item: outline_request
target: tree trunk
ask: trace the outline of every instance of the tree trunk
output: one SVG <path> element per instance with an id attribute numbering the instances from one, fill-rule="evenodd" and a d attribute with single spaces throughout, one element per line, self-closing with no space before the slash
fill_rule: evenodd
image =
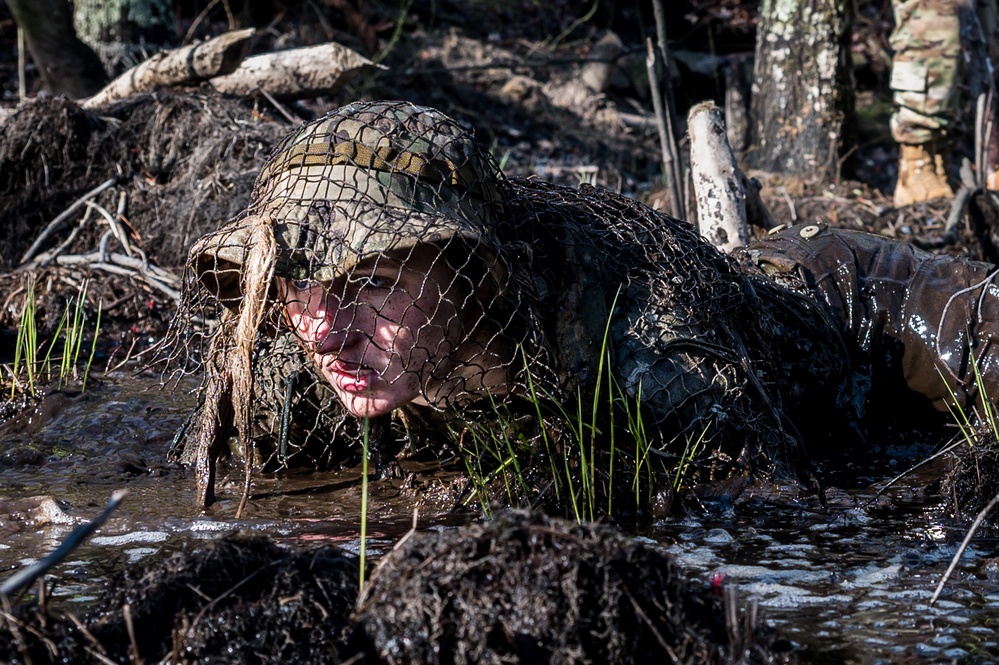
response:
<path id="1" fill-rule="evenodd" d="M 109 80 L 98 56 L 74 34 L 72 8 L 68 0 L 6 0 L 19 27 L 23 30 L 30 55 L 38 69 L 44 86 L 52 95 L 65 95 L 72 98 L 88 97 L 102 88 Z"/>
<path id="2" fill-rule="evenodd" d="M 854 98 L 849 52 L 853 4 L 847 0 L 763 0 L 760 10 L 752 101 L 753 145 L 746 159 L 750 166 L 773 172 L 781 172 L 829 180 L 838 178 L 841 150 L 852 123 Z"/>
<path id="3" fill-rule="evenodd" d="M 147 59 L 152 53 L 175 46 L 178 42 L 172 0 L 73 0 L 75 29 L 80 38 L 97 52 L 109 72 L 116 75 Z"/>

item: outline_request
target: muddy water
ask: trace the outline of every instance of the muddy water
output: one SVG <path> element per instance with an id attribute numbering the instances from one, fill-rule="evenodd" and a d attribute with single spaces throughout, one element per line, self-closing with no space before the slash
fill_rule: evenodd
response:
<path id="1" fill-rule="evenodd" d="M 994 532 L 977 537 L 940 601 L 931 609 L 927 603 L 965 530 L 932 506 L 905 500 L 875 511 L 862 507 L 872 499 L 869 491 L 831 492 L 832 504 L 826 507 L 765 505 L 713 506 L 696 518 L 660 524 L 640 537 L 652 539 L 674 554 L 698 585 L 720 574 L 739 587 L 742 599 L 755 599 L 768 619 L 801 646 L 803 656 L 824 662 L 888 663 L 985 662 L 999 659 L 999 542 Z M 253 498 L 243 520 L 232 519 L 239 490 L 223 487 L 221 504 L 212 512 L 195 511 L 191 503 L 193 481 L 185 472 L 162 463 L 171 438 L 193 402 L 188 384 L 166 393 L 152 379 L 112 375 L 83 394 L 58 393 L 49 397 L 31 420 L 9 428 L 0 438 L 0 573 L 1 577 L 51 551 L 80 521 L 95 515 L 114 490 L 127 487 L 129 495 L 114 517 L 52 573 L 55 601 L 82 611 L 112 573 L 124 564 L 183 547 L 185 543 L 240 529 L 266 533 L 279 541 L 300 544 L 326 540 L 356 552 L 359 544 L 360 485 L 357 473 L 295 474 L 255 479 Z M 372 487 L 367 548 L 373 555 L 409 530 L 412 518 L 412 498 L 392 483 L 376 483 Z M 475 518 L 469 513 L 420 517 L 421 528 L 439 528 Z"/>

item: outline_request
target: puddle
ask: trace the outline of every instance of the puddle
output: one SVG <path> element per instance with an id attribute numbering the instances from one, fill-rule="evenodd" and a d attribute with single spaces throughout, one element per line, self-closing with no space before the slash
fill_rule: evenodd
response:
<path id="1" fill-rule="evenodd" d="M 767 619 L 801 647 L 803 655 L 828 662 L 895 663 L 904 657 L 920 663 L 965 661 L 984 662 L 999 658 L 999 535 L 985 532 L 975 539 L 936 606 L 927 603 L 964 534 L 965 525 L 952 522 L 931 506 L 907 505 L 899 510 L 870 513 L 858 508 L 871 498 L 868 492 L 844 493 L 837 507 L 741 505 L 735 510 L 710 508 L 704 516 L 659 524 L 639 537 L 665 547 L 697 584 L 708 586 L 719 573 L 739 588 L 741 600 L 755 599 Z M 299 473 L 257 478 L 245 519 L 232 520 L 239 490 L 222 487 L 220 507 L 211 513 L 193 507 L 193 478 L 162 461 L 173 434 L 193 404 L 192 385 L 170 392 L 159 389 L 153 379 L 124 375 L 110 377 L 81 395 L 60 397 L 43 419 L 20 432 L 0 438 L 0 576 L 5 577 L 52 551 L 79 522 L 95 516 L 115 489 L 126 488 L 130 493 L 113 517 L 48 577 L 55 585 L 52 601 L 80 610 L 92 603 L 111 573 L 123 565 L 182 548 L 186 543 L 241 529 L 268 535 L 280 542 L 301 545 L 333 543 L 355 554 L 359 549 L 360 486 L 353 472 Z M 390 483 L 374 483 L 369 508 L 367 554 L 376 556 L 412 528 L 412 501 Z M 470 520 L 469 514 L 420 515 L 420 529 L 440 529 Z"/>

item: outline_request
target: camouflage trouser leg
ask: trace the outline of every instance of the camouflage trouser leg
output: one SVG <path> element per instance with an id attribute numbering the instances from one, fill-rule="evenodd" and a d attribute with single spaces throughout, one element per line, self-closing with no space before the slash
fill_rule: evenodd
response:
<path id="1" fill-rule="evenodd" d="M 961 52 L 958 0 L 892 0 L 896 26 L 890 39 L 894 54 L 891 82 L 896 108 L 891 120 L 893 138 L 899 143 L 922 144 L 947 133 L 948 127 L 952 125 L 956 114 Z"/>

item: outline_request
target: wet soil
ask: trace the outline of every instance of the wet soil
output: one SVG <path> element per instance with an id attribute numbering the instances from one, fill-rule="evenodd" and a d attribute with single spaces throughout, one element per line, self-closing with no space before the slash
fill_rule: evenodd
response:
<path id="1" fill-rule="evenodd" d="M 665 552 L 598 525 L 575 525 L 536 515 L 510 512 L 484 524 L 406 536 L 382 558 L 359 596 L 359 557 L 328 545 L 307 548 L 279 546 L 266 536 L 238 533 L 187 545 L 169 557 L 152 557 L 113 575 L 94 607 L 75 620 L 63 612 L 24 604 L 13 610 L 0 630 L 0 652 L 15 662 L 107 662 L 93 656 L 94 649 L 115 661 L 143 659 L 170 662 L 265 662 L 338 663 L 342 662 L 431 663 L 468 662 L 588 662 L 629 663 L 671 655 L 676 663 L 795 662 L 791 645 L 731 601 L 725 610 L 721 596 L 705 586 L 686 584 Z M 737 618 L 734 630 L 726 630 L 724 610 Z"/>
<path id="2" fill-rule="evenodd" d="M 821 662 L 988 662 L 999 658 L 999 533 L 980 530 L 936 606 L 926 604 L 974 513 L 996 493 L 980 483 L 976 500 L 958 517 L 949 491 L 940 491 L 947 464 L 921 470 L 877 497 L 872 490 L 907 465 L 883 457 L 877 470 L 827 488 L 825 506 L 814 500 L 777 505 L 749 495 L 737 505 L 709 501 L 689 517 L 655 524 L 637 537 L 528 523 L 487 534 L 475 507 L 426 501 L 402 480 L 375 481 L 370 485 L 366 548 L 369 569 L 410 532 L 414 506 L 419 509 L 419 537 L 408 538 L 399 567 L 377 575 L 367 603 L 386 608 L 361 620 L 380 659 L 395 653 L 390 627 L 404 617 L 421 650 L 463 609 L 447 600 L 470 588 L 486 594 L 468 601 L 483 622 L 496 605 L 510 611 L 502 629 L 487 624 L 460 648 L 510 663 L 509 648 L 539 649 L 523 635 L 541 635 L 573 652 L 590 631 L 610 635 L 615 628 L 649 640 L 666 630 L 644 600 L 644 580 L 682 583 L 694 607 L 727 586 L 740 592 L 739 607 L 759 606 L 761 625 L 777 627 L 800 659 Z M 312 633 L 287 642 L 307 650 L 318 640 L 344 646 L 360 543 L 362 490 L 358 470 L 256 476 L 245 517 L 232 519 L 242 486 L 238 467 L 220 487 L 220 500 L 210 513 L 193 508 L 193 480 L 185 470 L 163 462 L 172 437 L 192 406 L 196 377 L 164 392 L 156 378 L 117 371 L 86 388 L 51 390 L 3 407 L 0 429 L 0 579 L 51 550 L 78 524 L 94 515 L 114 489 L 128 488 L 127 501 L 101 530 L 48 575 L 50 609 L 80 615 L 130 603 L 136 616 L 163 601 L 163 587 L 143 586 L 143 575 L 170 577 L 214 599 L 225 594 L 253 571 L 280 561 L 290 575 L 237 607 L 289 615 L 305 606 L 297 592 L 318 593 L 321 610 L 305 607 Z M 40 287 L 40 321 L 50 334 L 82 278 L 93 277 L 89 313 L 103 300 L 108 345 L 99 365 L 109 367 L 160 338 L 172 316 L 172 298 L 135 275 L 109 275 L 90 266 L 39 266 L 12 272 L 37 233 L 88 191 L 112 178 L 120 180 L 92 201 L 124 219 L 131 245 L 179 278 L 189 242 L 244 206 L 257 168 L 276 140 L 292 126 L 268 101 L 238 102 L 191 90 L 157 93 L 87 114 L 67 100 L 40 99 L 6 121 L 0 148 L 0 207 L 6 232 L 0 235 L 0 327 L 13 331 L 25 282 L 31 276 Z M 664 207 L 655 134 L 641 89 L 644 48 L 633 48 L 608 92 L 598 95 L 575 86 L 580 61 L 609 26 L 640 46 L 628 11 L 600 2 L 596 19 L 578 24 L 569 3 L 413 3 L 403 37 L 386 58 L 391 73 L 357 82 L 338 97 L 288 105 L 286 110 L 304 119 L 354 98 L 401 98 L 440 107 L 478 132 L 510 174 L 603 185 Z M 993 202 L 982 198 L 949 227 L 950 201 L 895 210 L 889 196 L 897 154 L 885 131 L 884 76 L 873 47 L 867 51 L 865 119 L 854 172 L 833 185 L 759 173 L 763 198 L 778 223 L 828 222 L 910 240 L 934 251 L 996 261 Z M 669 6 L 678 48 L 706 56 L 709 33 L 725 55 L 752 51 L 752 3 L 697 2 Z M 256 51 L 336 39 L 362 50 L 389 38 L 397 11 L 376 6 L 370 34 L 345 31 L 336 23 L 304 19 L 310 6 L 266 18 Z M 80 229 L 61 252 L 78 256 L 98 250 L 109 228 L 95 210 L 85 222 L 82 207 L 41 249 L 49 251 Z M 613 557 L 624 557 L 622 576 L 646 617 L 628 600 L 612 627 L 586 584 L 605 583 L 619 601 L 624 593 L 599 575 Z M 571 572 L 590 566 L 561 606 L 545 607 L 548 633 L 508 630 L 565 589 L 557 555 L 575 557 Z M 230 639 L 254 647 L 235 607 L 219 603 L 215 626 L 194 647 L 210 650 Z M 680 63 L 681 107 L 719 94 L 717 70 L 702 74 Z M 0 6 L 0 83 L 7 108 L 12 108 L 12 24 Z M 951 488 L 969 484 L 995 464 L 995 454 L 984 448 L 954 472 Z M 385 589 L 422 595 L 443 613 L 405 618 L 406 599 Z M 293 574 L 318 560 L 330 576 L 319 591 Z M 127 634 L 118 618 L 107 638 L 121 663 L 129 661 Z M 208 601 L 186 587 L 184 620 L 192 627 Z M 218 559 L 243 561 L 211 591 L 199 583 L 219 573 Z M 562 550 L 512 549 L 511 538 L 533 545 L 540 532 Z M 565 620 L 584 606 L 594 624 L 573 634 Z M 704 661 L 712 631 L 697 630 L 694 655 Z M 0 336 L 0 362 L 10 362 L 14 345 L 10 332 Z M 319 657 L 304 650 L 273 654 L 312 663 Z M 410 572 L 443 565 L 436 583 Z M 856 41 L 877 43 L 876 19 Z M 603 662 L 609 639 L 584 652 Z M 525 573 L 504 586 L 493 583 L 513 570 Z M 449 477 L 420 477 L 419 483 L 451 483 Z M 546 589 L 545 599 L 525 597 L 525 590 Z M 141 589 L 146 607 L 124 594 Z M 324 653 L 332 662 L 355 647 Z M 460 539 L 442 539 L 463 525 Z M 729 645 L 728 634 L 710 643 Z"/>
<path id="3" fill-rule="evenodd" d="M 537 643 L 567 647 L 559 654 L 573 653 L 582 640 L 603 663 L 611 642 L 586 643 L 588 633 L 657 637 L 624 597 L 632 593 L 661 636 L 666 631 L 653 611 L 671 612 L 661 599 L 708 609 L 726 584 L 739 593 L 738 608 L 758 607 L 760 626 L 774 626 L 804 662 L 984 662 L 999 655 L 999 532 L 981 530 L 934 608 L 926 604 L 967 526 L 933 490 L 944 470 L 940 466 L 922 470 L 878 497 L 870 488 L 826 490 L 827 505 L 814 501 L 774 504 L 763 498 L 743 497 L 739 504 L 708 502 L 692 516 L 656 523 L 635 539 L 609 527 L 577 528 L 534 518 L 489 530 L 473 507 L 445 510 L 422 501 L 400 479 L 371 481 L 366 535 L 367 571 L 405 539 L 391 568 L 374 573 L 361 624 L 388 663 L 398 644 L 390 639 L 391 627 L 407 626 L 417 662 L 434 662 L 427 639 L 444 631 L 467 639 L 441 642 L 460 652 L 537 654 Z M 48 574 L 47 604 L 54 618 L 68 611 L 79 617 L 109 616 L 113 604 L 120 622 L 101 638 L 127 650 L 120 611 L 127 599 L 136 617 L 165 587 L 149 587 L 148 578 L 188 581 L 205 595 L 187 591 L 177 621 L 189 627 L 211 599 L 218 598 L 255 570 L 266 570 L 269 587 L 226 595 L 242 608 L 287 608 L 285 617 L 303 616 L 295 574 L 307 561 L 323 561 L 323 590 L 350 601 L 318 601 L 330 616 L 314 636 L 332 635 L 350 611 L 358 572 L 362 495 L 358 471 L 257 475 L 245 518 L 232 519 L 240 493 L 240 470 L 221 488 L 219 505 L 206 514 L 193 506 L 193 482 L 185 470 L 162 464 L 171 437 L 191 405 L 190 384 L 166 392 L 150 377 L 115 374 L 81 394 L 53 393 L 29 421 L 2 437 L 0 488 L 0 570 L 3 578 L 52 549 L 79 523 L 93 516 L 115 488 L 130 490 L 121 508 L 97 534 Z M 253 646 L 238 621 L 226 621 L 228 605 L 204 612 L 216 631 L 190 643 L 207 650 L 220 639 Z M 260 541 L 240 554 L 249 573 L 210 564 L 236 545 L 220 538 L 237 530 Z M 485 622 L 495 615 L 504 629 L 497 633 L 483 624 L 484 643 L 474 642 L 450 613 Z M 728 635 L 695 632 L 693 663 L 729 643 Z M 296 636 L 292 662 L 315 662 L 301 655 L 316 644 Z M 649 607 L 643 595 L 661 583 L 673 590 Z M 600 589 L 617 599 L 615 606 L 586 600 Z M 536 610 L 547 622 L 528 632 L 523 626 Z M 170 624 L 156 648 L 169 650 L 175 625 Z M 433 611 L 407 610 L 418 594 Z M 418 537 L 410 535 L 414 508 L 418 509 Z M 479 662 L 538 662 L 531 657 L 511 660 L 498 658 Z M 766 628 L 758 639 L 773 646 Z M 183 565 L 171 557 L 191 553 Z"/>

